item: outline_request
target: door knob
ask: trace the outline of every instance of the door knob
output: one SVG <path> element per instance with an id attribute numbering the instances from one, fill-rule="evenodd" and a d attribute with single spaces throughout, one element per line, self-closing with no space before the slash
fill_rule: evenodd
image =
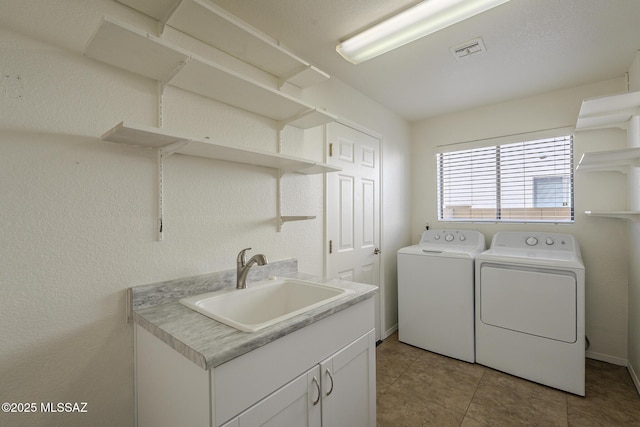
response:
<path id="1" fill-rule="evenodd" d="M 380 249 L 376 247 L 374 250 L 374 254 L 377 255 L 381 253 L 381 250 Z"/>

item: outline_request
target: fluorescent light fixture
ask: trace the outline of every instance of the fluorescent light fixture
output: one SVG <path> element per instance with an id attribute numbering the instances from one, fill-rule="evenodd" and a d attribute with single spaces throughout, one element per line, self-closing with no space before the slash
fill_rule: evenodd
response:
<path id="1" fill-rule="evenodd" d="M 352 64 L 358 64 L 365 61 L 457 23 L 507 2 L 508 0 L 426 0 L 344 41 L 336 46 L 336 51 Z"/>

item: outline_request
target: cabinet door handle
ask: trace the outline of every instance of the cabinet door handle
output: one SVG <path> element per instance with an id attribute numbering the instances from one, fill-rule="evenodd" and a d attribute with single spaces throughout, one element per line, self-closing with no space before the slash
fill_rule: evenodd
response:
<path id="1" fill-rule="evenodd" d="M 320 385 L 318 379 L 314 376 L 312 380 L 312 383 L 314 383 L 316 387 L 317 393 L 317 398 L 312 402 L 313 406 L 317 405 L 319 403 L 321 396 L 321 390 Z"/>
<path id="2" fill-rule="evenodd" d="M 331 381 L 331 386 L 329 390 L 326 394 L 326 396 L 328 396 L 332 393 L 334 386 L 334 382 L 333 378 L 329 369 L 327 367 L 326 372 L 326 373 Z"/>

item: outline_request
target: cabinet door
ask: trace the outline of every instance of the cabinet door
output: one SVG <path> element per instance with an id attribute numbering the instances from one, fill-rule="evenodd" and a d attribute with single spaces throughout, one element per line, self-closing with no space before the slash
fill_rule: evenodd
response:
<path id="1" fill-rule="evenodd" d="M 320 364 L 322 379 L 322 421 L 323 427 L 338 427 L 342 426 L 357 427 L 372 427 L 376 425 L 375 354 L 375 331 L 372 330 Z"/>
<path id="2" fill-rule="evenodd" d="M 321 401 L 320 374 L 319 367 L 316 366 L 273 393 L 243 413 L 238 418 L 240 427 L 270 426 L 275 427 L 321 427 Z"/>

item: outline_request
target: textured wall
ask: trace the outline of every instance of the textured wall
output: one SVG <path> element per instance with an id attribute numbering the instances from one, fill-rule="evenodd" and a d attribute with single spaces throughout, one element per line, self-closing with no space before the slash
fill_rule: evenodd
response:
<path id="1" fill-rule="evenodd" d="M 121 120 L 156 126 L 158 101 L 155 82 L 83 57 L 82 48 L 106 13 L 152 31 L 152 21 L 111 0 L 71 1 L 4 1 L 0 18 L 0 56 L 2 60 L 0 91 L 0 283 L 2 290 L 0 308 L 0 402 L 88 402 L 87 414 L 0 414 L 0 426 L 132 426 L 134 421 L 132 327 L 126 323 L 125 292 L 127 287 L 234 268 L 237 251 L 249 246 L 275 260 L 298 258 L 300 271 L 321 275 L 324 268 L 323 238 L 324 176 L 287 175 L 283 181 L 283 210 L 286 215 L 317 215 L 317 220 L 287 223 L 280 234 L 276 228 L 276 170 L 179 155 L 170 156 L 165 163 L 165 236 L 163 242 L 156 241 L 156 158 L 153 150 L 102 142 L 98 137 Z M 164 127 L 185 135 L 209 136 L 213 141 L 271 151 L 277 150 L 276 123 L 170 87 L 164 93 Z M 408 147 L 407 124 L 351 89 L 342 92 L 342 99 L 327 99 L 327 108 L 349 102 L 340 112 L 344 118 L 373 117 L 366 125 L 390 138 L 389 145 L 397 143 L 393 158 Z M 283 153 L 323 160 L 323 132 L 288 129 L 283 134 Z M 405 205 L 385 210 L 395 227 L 407 210 Z M 408 237 L 408 222 L 401 223 Z"/>

